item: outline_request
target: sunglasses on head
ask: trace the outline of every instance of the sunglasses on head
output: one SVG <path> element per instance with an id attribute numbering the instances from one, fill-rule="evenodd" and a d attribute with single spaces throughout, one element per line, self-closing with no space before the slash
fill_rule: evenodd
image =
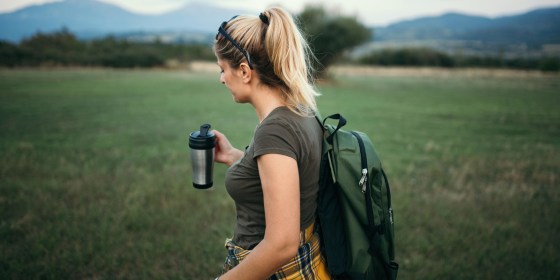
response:
<path id="1" fill-rule="evenodd" d="M 253 69 L 253 65 L 249 55 L 247 51 L 240 46 L 226 31 L 225 28 L 226 25 L 229 21 L 224 21 L 220 26 L 216 35 L 216 41 L 217 39 L 220 34 L 225 38 L 243 54 L 247 61 L 249 65 L 250 69 Z M 235 18 L 237 16 L 234 16 L 234 17 L 230 19 L 230 21 Z"/>

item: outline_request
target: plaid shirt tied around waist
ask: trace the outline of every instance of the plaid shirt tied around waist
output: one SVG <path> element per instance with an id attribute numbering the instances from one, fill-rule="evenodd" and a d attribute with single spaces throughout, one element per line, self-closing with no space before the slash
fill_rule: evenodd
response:
<path id="1" fill-rule="evenodd" d="M 325 260 L 321 253 L 320 246 L 320 240 L 318 235 L 314 230 L 314 223 L 306 229 L 300 232 L 300 241 L 297 255 L 273 275 L 268 280 L 276 280 L 287 279 L 294 280 L 298 279 L 321 280 L 332 279 L 327 271 Z M 227 239 L 225 244 L 228 254 L 223 267 L 223 273 L 225 273 L 240 263 L 251 251 L 242 248 L 234 244 L 232 239 Z"/>

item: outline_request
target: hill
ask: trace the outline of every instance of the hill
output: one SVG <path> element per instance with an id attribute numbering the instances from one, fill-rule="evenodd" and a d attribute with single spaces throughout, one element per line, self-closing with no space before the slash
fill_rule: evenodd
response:
<path id="1" fill-rule="evenodd" d="M 487 44 L 496 44 L 509 45 L 524 44 L 528 47 L 533 48 L 548 44 L 560 44 L 560 7 L 554 8 L 539 9 L 518 15 L 503 17 L 491 18 L 452 13 L 434 17 L 426 17 L 398 22 L 385 27 L 375 28 L 375 41 L 382 42 L 411 42 L 437 40 L 454 40 L 483 42 Z"/>
<path id="2" fill-rule="evenodd" d="M 509 58 L 520 57 L 560 56 L 560 7 L 540 9 L 517 15 L 493 18 L 453 13 L 449 13 L 433 17 L 426 17 L 398 22 L 384 27 L 378 27 L 374 29 L 374 38 L 372 42 L 358 48 L 353 52 L 353 56 L 360 56 L 372 51 L 390 48 L 427 48 L 434 49 L 451 54 L 485 56 L 489 55 Z"/>
<path id="3" fill-rule="evenodd" d="M 216 7 L 207 4 L 195 3 L 188 4 L 176 10 L 158 15 L 146 15 L 130 12 L 117 6 L 94 0 L 67 0 L 63 1 L 31 6 L 9 13 L 0 14 L 0 39 L 13 42 L 17 42 L 38 32 L 51 32 L 65 27 L 81 38 L 89 38 L 114 34 L 126 33 L 143 34 L 147 32 L 182 33 L 186 33 L 195 35 L 215 33 L 220 23 L 236 14 L 249 13 L 253 12 Z"/>

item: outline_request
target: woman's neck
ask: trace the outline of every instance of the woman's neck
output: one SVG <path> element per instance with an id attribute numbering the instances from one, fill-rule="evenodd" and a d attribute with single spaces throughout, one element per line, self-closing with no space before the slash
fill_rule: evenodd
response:
<path id="1" fill-rule="evenodd" d="M 275 88 L 273 89 L 266 87 L 260 87 L 255 93 L 255 95 L 251 102 L 255 110 L 260 123 L 275 109 L 279 107 L 286 106 L 286 104 L 282 97 L 282 94 L 280 90 Z"/>

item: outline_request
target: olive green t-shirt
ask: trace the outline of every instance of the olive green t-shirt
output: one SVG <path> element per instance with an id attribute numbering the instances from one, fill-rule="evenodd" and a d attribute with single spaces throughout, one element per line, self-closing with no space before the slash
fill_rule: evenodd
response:
<path id="1" fill-rule="evenodd" d="M 285 107 L 280 107 L 273 110 L 261 123 L 256 129 L 251 143 L 246 149 L 243 157 L 229 168 L 226 174 L 225 184 L 228 192 L 235 202 L 237 216 L 237 220 L 233 238 L 234 243 L 245 249 L 251 249 L 263 239 L 266 228 L 262 187 L 258 172 L 257 157 L 266 154 L 281 154 L 295 159 L 298 165 L 300 188 L 300 228 L 302 230 L 314 223 L 317 200 L 320 161 L 322 149 L 322 131 L 315 117 L 303 117 L 296 114 Z"/>

